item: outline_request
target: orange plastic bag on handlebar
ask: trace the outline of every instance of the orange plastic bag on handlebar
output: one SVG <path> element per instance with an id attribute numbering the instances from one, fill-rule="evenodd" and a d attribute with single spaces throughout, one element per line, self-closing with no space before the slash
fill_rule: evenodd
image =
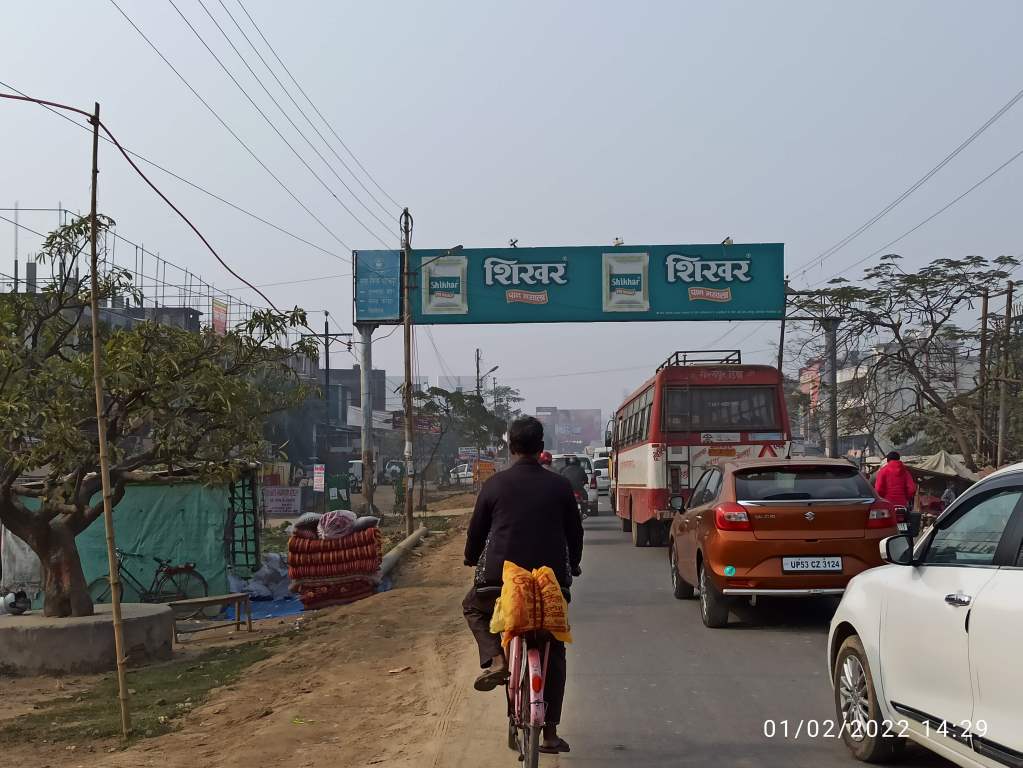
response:
<path id="1" fill-rule="evenodd" d="M 527 632 L 541 630 L 548 632 L 559 641 L 570 643 L 572 639 L 567 614 L 567 603 L 552 568 L 544 566 L 531 572 L 509 561 L 503 563 L 503 584 L 501 594 L 496 603 L 490 626 L 490 632 L 502 635 L 502 644 L 507 647 L 513 636 Z"/>

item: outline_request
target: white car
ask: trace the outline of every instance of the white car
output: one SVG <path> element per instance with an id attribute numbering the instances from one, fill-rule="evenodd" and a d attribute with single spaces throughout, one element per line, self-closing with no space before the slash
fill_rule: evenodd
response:
<path id="1" fill-rule="evenodd" d="M 609 462 L 609 458 L 605 457 L 598 457 L 593 460 L 593 466 L 596 476 L 598 495 L 608 495 L 611 483 L 610 479 Z"/>
<path id="2" fill-rule="evenodd" d="M 598 486 L 592 462 L 588 456 L 581 454 L 553 454 L 551 469 L 559 474 L 566 465 L 566 458 L 570 455 L 577 457 L 587 476 L 587 498 L 586 511 L 588 515 L 596 516 L 598 512 Z"/>
<path id="3" fill-rule="evenodd" d="M 858 575 L 849 584 L 831 624 L 828 646 L 828 663 L 836 701 L 836 727 L 854 756 L 865 761 L 889 760 L 910 739 L 958 765 L 998 768 L 1023 764 L 1023 464 L 1015 464 L 986 477 L 957 499 L 912 546 L 908 536 L 895 536 L 881 541 L 882 555 L 889 564 Z"/>
<path id="4" fill-rule="evenodd" d="M 463 463 L 458 465 L 449 471 L 449 481 L 451 485 L 458 486 L 471 486 L 474 482 L 474 478 L 473 465 L 469 463 Z"/>

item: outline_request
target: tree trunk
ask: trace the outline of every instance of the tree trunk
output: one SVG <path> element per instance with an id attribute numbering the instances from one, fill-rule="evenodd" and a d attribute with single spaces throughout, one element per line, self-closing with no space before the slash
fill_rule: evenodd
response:
<path id="1" fill-rule="evenodd" d="M 75 535 L 63 524 L 55 521 L 49 525 L 48 536 L 33 546 L 41 561 L 43 577 L 44 603 L 43 614 L 49 617 L 89 616 L 93 614 L 93 603 L 88 591 L 75 541 Z"/>

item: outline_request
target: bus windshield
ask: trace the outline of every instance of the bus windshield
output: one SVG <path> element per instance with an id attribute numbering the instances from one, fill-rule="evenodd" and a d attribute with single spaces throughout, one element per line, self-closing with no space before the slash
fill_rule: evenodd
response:
<path id="1" fill-rule="evenodd" d="M 730 387 L 694 386 L 689 388 L 677 387 L 665 388 L 664 417 L 664 430 L 671 432 L 740 431 L 780 431 L 777 404 L 777 388 L 770 386 L 738 386 Z"/>

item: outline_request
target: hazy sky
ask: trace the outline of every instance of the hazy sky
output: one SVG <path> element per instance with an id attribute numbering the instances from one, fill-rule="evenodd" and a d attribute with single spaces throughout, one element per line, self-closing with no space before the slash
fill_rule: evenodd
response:
<path id="1" fill-rule="evenodd" d="M 418 247 L 527 245 L 607 244 L 620 235 L 627 243 L 784 242 L 791 273 L 865 222 L 934 165 L 1023 87 L 1023 6 L 1018 2 L 536 2 L 276 2 L 241 0 L 298 80 L 388 194 L 412 209 Z M 36 96 L 89 108 L 99 100 L 104 120 L 127 146 L 236 203 L 343 256 L 348 253 L 288 196 L 226 132 L 106 0 L 7 3 L 0 26 L 0 80 Z M 673 350 L 705 347 L 731 328 L 724 322 L 436 328 L 432 332 L 449 371 L 470 374 L 477 345 L 502 381 L 520 387 L 529 405 L 612 408 Z M 117 0 L 123 9 L 272 170 L 351 248 L 382 247 L 314 179 L 248 103 L 166 0 Z M 340 324 L 351 325 L 350 265 L 294 241 L 155 171 L 152 178 L 187 212 L 233 266 L 256 284 L 323 278 L 265 289 L 276 303 L 329 311 Z M 0 102 L 0 206 L 88 208 L 89 135 L 37 107 Z M 1023 158 L 896 247 L 912 266 L 945 255 L 1023 253 Z M 919 223 L 1023 148 L 1023 104 L 1018 105 L 910 198 L 858 239 L 794 282 L 797 288 L 828 277 Z M 108 147 L 102 148 L 100 209 L 116 218 L 121 233 L 225 288 L 237 286 L 187 229 Z M 389 244 L 397 245 L 397 210 L 367 181 L 389 210 L 380 210 L 338 165 L 341 175 L 392 228 L 389 234 L 358 205 L 282 119 L 195 0 L 173 0 L 322 178 Z M 778 324 L 743 323 L 715 346 L 740 345 L 747 360 L 770 361 Z M 396 374 L 401 368 L 400 332 L 375 346 L 375 363 Z M 251 53 L 217 0 L 202 0 L 246 54 Z M 425 333 L 421 333 L 420 369 L 433 377 L 442 371 Z M 0 272 L 11 269 L 12 229 L 0 220 Z M 248 59 L 283 105 L 290 106 L 252 55 Z M 24 214 L 22 222 L 45 230 L 53 221 Z M 223 3 L 247 26 L 236 0 Z"/>

